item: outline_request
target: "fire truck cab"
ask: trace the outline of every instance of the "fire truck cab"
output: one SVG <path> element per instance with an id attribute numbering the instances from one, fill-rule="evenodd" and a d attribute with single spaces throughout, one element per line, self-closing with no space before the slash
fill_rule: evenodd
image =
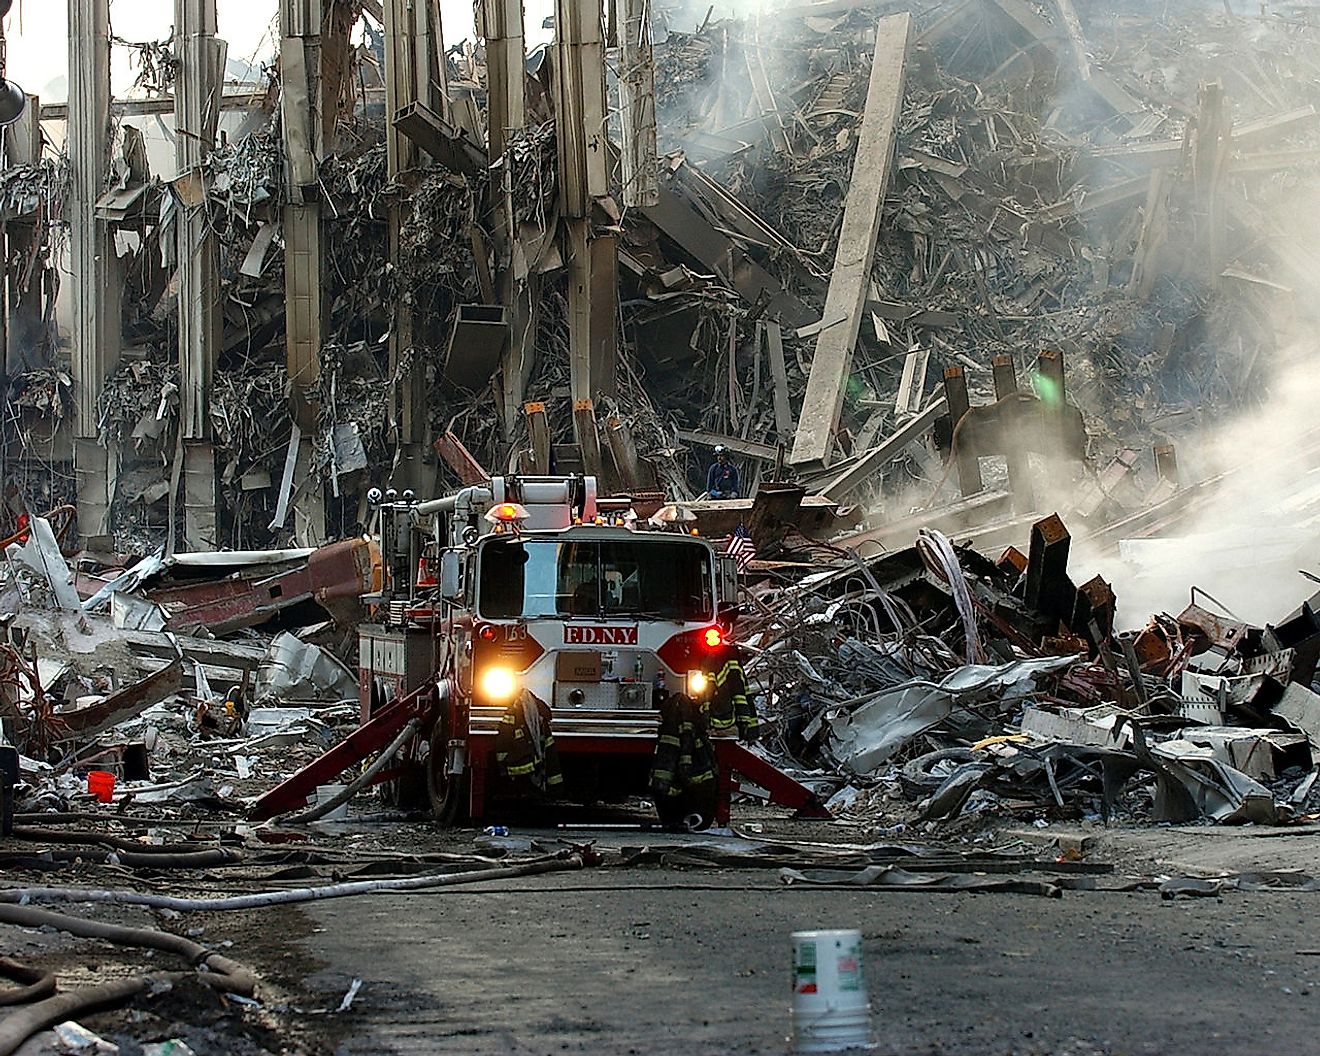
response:
<path id="1" fill-rule="evenodd" d="M 700 701 L 709 691 L 703 660 L 720 646 L 737 610 L 736 563 L 690 529 L 681 507 L 670 506 L 640 523 L 625 500 L 597 500 L 595 478 L 508 476 L 428 501 L 376 493 L 381 525 L 382 587 L 370 600 L 376 619 L 361 626 L 359 680 L 363 723 L 404 698 L 430 694 L 424 725 L 391 786 L 398 797 L 418 796 L 422 783 L 434 814 L 444 822 L 484 816 L 488 798 L 502 786 L 494 748 L 502 717 L 531 699 L 546 704 L 567 795 L 586 801 L 645 794 L 664 700 L 678 692 Z M 667 808 L 690 812 L 694 805 L 685 801 Z M 698 809 L 709 823 L 713 806 Z"/>

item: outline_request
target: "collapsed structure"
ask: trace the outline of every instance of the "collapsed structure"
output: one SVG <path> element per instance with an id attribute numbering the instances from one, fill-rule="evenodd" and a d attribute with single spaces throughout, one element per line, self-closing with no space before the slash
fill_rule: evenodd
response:
<path id="1" fill-rule="evenodd" d="M 446 46 L 434 1 L 281 0 L 279 61 L 260 84 L 226 84 L 213 0 L 178 0 L 173 39 L 136 45 L 142 93 L 110 99 L 108 0 L 70 5 L 70 103 L 41 107 L 5 137 L 5 347 L 0 655 L 0 830 L 17 838 L 4 864 L 33 886 L 0 891 L 0 923 L 106 938 L 105 925 L 10 903 L 94 897 L 186 913 L 493 880 L 588 865 L 775 868 L 784 884 L 1019 893 L 1157 889 L 1166 897 L 1320 884 L 1295 871 L 1228 878 L 1102 878 L 1114 868 L 1060 847 L 1046 855 L 952 846 L 964 834 L 1024 822 L 1288 824 L 1320 818 L 1320 594 L 1295 608 L 1266 589 L 1259 619 L 1240 618 L 1206 595 L 1151 614 L 1114 582 L 1114 555 L 1192 587 L 1209 563 L 1295 574 L 1315 536 L 1317 441 L 1304 385 L 1313 257 L 1304 231 L 1317 150 L 1316 15 L 1306 6 L 1003 0 L 819 0 L 739 19 L 704 8 L 558 0 L 552 45 L 525 49 L 520 4 L 478 4 L 478 42 Z M 720 601 L 738 596 L 737 645 L 763 732 L 759 745 L 735 745 L 743 797 L 825 810 L 861 842 L 838 847 L 732 833 L 704 845 L 553 848 L 521 835 L 475 836 L 474 854 L 432 853 L 403 801 L 413 733 L 458 756 L 470 748 L 418 708 L 387 729 L 372 692 L 397 675 L 414 707 L 438 674 L 393 652 L 411 605 L 461 596 L 372 511 L 372 487 L 398 515 L 463 484 L 503 495 L 514 475 L 556 472 L 570 492 L 597 476 L 614 524 L 569 530 L 603 538 L 679 499 L 694 531 L 720 542 Z M 568 689 L 642 705 L 659 670 L 612 656 Z M 200 968 L 191 984 L 253 995 L 253 974 L 212 951 L 137 934 Z M 1266 405 L 1266 431 L 1213 460 L 1204 427 Z M 742 497 L 700 498 L 704 461 L 717 444 L 740 464 Z M 73 990 L 88 1006 L 140 1000 L 159 974 Z M 40 977 L 0 1039 L 10 1052 L 43 1023 Z M 173 113 L 175 166 L 153 166 L 151 133 L 131 118 Z M 331 823 L 350 800 L 353 822 L 389 821 L 372 852 Z M 69 122 L 67 160 L 44 144 L 37 119 Z M 1216 532 L 1230 506 L 1250 508 L 1246 538 Z M 55 309 L 65 271 L 73 308 L 67 348 Z M 356 656 L 358 624 L 375 619 L 381 648 Z M 639 596 L 635 623 L 680 624 Z M 462 798 L 444 786 L 443 820 L 461 816 Z M 52 871 L 98 889 L 47 888 Z M 27 983 L 31 970 L 6 961 L 0 974 Z"/>
<path id="2" fill-rule="evenodd" d="M 16 752 L 6 783 L 44 797 L 106 752 L 127 778 L 166 726 L 186 738 L 172 764 L 223 733 L 228 754 L 170 773 L 165 800 L 215 765 L 245 783 L 261 748 L 299 746 L 241 792 L 252 796 L 305 761 L 310 699 L 351 725 L 353 635 L 380 578 L 367 493 L 374 485 L 424 497 L 516 473 L 588 474 L 636 516 L 681 498 L 704 536 L 739 538 L 745 591 L 740 637 L 771 734 L 764 749 L 837 810 L 948 820 L 977 809 L 1280 822 L 1313 810 L 1317 601 L 1253 624 L 1199 604 L 1123 633 L 1111 582 L 1068 569 L 1117 551 L 1158 564 L 1160 536 L 1196 520 L 1265 462 L 1303 480 L 1317 448 L 1309 426 L 1226 468 L 1204 459 L 1202 429 L 1277 392 L 1297 354 L 1313 263 L 1294 216 L 1316 161 L 1317 106 L 1296 70 L 1313 61 L 1316 32 L 1305 10 L 1207 16 L 1202 5 L 1035 5 L 1014 0 L 912 3 L 823 0 L 744 19 L 674 8 L 560 2 L 553 44 L 526 51 L 518 6 L 481 4 L 478 42 L 445 46 L 435 3 L 282 2 L 280 59 L 261 85 L 227 86 L 213 0 L 180 0 L 171 41 L 136 45 L 140 98 L 110 99 L 108 3 L 71 4 L 69 105 L 32 106 L 6 142 L 5 481 L 9 618 L 0 712 Z M 699 498 L 701 465 L 717 444 L 742 464 L 743 498 Z M 153 172 L 149 138 L 130 116 L 174 113 L 175 173 Z M 55 310 L 66 229 L 74 308 L 66 351 Z M 38 119 L 69 121 L 68 159 L 47 151 Z M 1281 502 L 1304 526 L 1317 501 L 1304 487 Z M 1304 527 L 1271 550 L 1286 565 L 1309 536 Z"/>
<path id="3" fill-rule="evenodd" d="M 279 59 L 259 84 L 230 85 L 212 0 L 179 0 L 171 40 L 127 45 L 110 34 L 108 3 L 71 4 L 68 106 L 32 105 L 6 141 L 6 350 L 4 466 L 13 597 L 143 633 L 295 629 L 344 658 L 373 581 L 367 490 L 377 485 L 424 496 L 509 473 L 589 473 L 644 518 L 665 499 L 687 499 L 703 534 L 749 539 L 753 662 L 788 755 L 856 778 L 901 745 L 848 749 L 854 690 L 873 718 L 890 689 L 812 662 L 784 686 L 780 650 L 804 661 L 800 633 L 914 678 L 956 677 L 952 658 L 1011 666 L 1066 656 L 1068 675 L 1048 700 L 1191 719 L 1203 693 L 1185 679 L 1269 676 L 1298 697 L 1314 674 L 1282 638 L 1198 670 L 1190 617 L 1157 617 L 1134 661 L 1116 637 L 1112 586 L 1098 576 L 1075 588 L 1056 556 L 1073 533 L 1090 555 L 1160 556 L 1139 541 L 1191 523 L 1260 458 L 1223 469 L 1199 451 L 1205 423 L 1254 406 L 1281 384 L 1306 319 L 1310 255 L 1290 222 L 1315 162 L 1316 106 L 1296 74 L 1316 47 L 1307 11 L 1207 17 L 1201 5 L 1035 5 L 1015 0 L 910 3 L 825 0 L 740 19 L 682 8 L 560 3 L 553 43 L 527 51 L 518 6 L 480 5 L 477 42 L 446 46 L 435 3 L 281 2 Z M 742 463 L 745 498 L 699 499 L 701 464 L 717 444 Z M 1249 697 L 1219 698 L 1214 723 L 1267 716 L 1278 701 L 1253 681 Z M 152 137 L 133 117 L 174 113 L 172 174 L 152 165 Z M 132 46 L 139 75 L 134 99 L 109 97 L 109 49 Z M 73 312 L 67 352 L 55 311 L 66 229 Z M 10 716 L 48 724 L 45 686 L 13 692 Z M 1282 434 L 1273 462 L 1309 469 L 1314 438 Z M 40 121 L 68 120 L 68 158 L 50 153 Z M 177 676 L 131 698 L 143 707 L 181 688 Z M 774 615 L 785 602 L 812 614 L 790 627 Z M 252 668 L 262 647 L 251 646 L 221 677 Z M 202 707 L 224 697 L 192 675 Z M 1308 516 L 1315 499 L 1302 492 L 1285 503 Z M 907 607 L 887 599 L 924 584 Z"/>
<path id="4" fill-rule="evenodd" d="M 136 46 L 141 99 L 110 99 L 108 4 L 71 5 L 69 105 L 33 106 L 7 144 L 6 517 L 77 504 L 79 538 L 102 554 L 315 544 L 360 530 L 371 484 L 428 493 L 498 471 L 597 472 L 614 492 L 694 494 L 710 444 L 728 446 L 753 482 L 784 479 L 879 522 L 962 495 L 966 524 L 1050 509 L 1084 477 L 1075 513 L 1101 524 L 1166 497 L 1180 477 L 1174 445 L 1214 417 L 1260 400 L 1298 330 L 1295 292 L 1314 268 L 1288 220 L 1314 156 L 1315 108 L 1292 74 L 1315 47 L 1305 13 L 1209 20 L 1199 4 L 1042 8 L 1015 0 L 917 4 L 819 2 L 747 19 L 718 19 L 704 11 L 560 6 L 556 42 L 525 53 L 518 10 L 483 5 L 478 42 L 446 47 L 434 4 L 282 3 L 280 59 L 261 85 L 227 86 L 212 1 L 180 2 L 172 40 Z M 153 168 L 144 116 L 173 110 L 175 164 Z M 54 320 L 61 255 L 72 275 L 69 347 Z M 44 148 L 37 117 L 68 121 L 68 162 Z"/>

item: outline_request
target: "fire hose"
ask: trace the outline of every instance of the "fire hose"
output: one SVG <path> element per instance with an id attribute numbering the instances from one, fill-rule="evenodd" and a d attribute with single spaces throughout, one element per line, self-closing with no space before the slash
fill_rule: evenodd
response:
<path id="1" fill-rule="evenodd" d="M 378 756 L 366 770 L 332 798 L 300 813 L 288 815 L 280 819 L 284 823 L 306 823 L 320 819 L 351 799 L 358 791 L 372 780 L 386 765 L 416 731 L 420 721 L 414 717 L 407 723 L 396 737 Z"/>
<path id="2" fill-rule="evenodd" d="M 50 927 L 76 936 L 99 939 L 123 946 L 151 949 L 178 955 L 198 969 L 195 978 L 221 991 L 251 997 L 258 982 L 251 970 L 184 937 L 153 929 L 128 927 L 79 918 L 27 906 L 0 905 L 0 923 L 33 928 Z M 187 979 L 189 973 L 171 972 L 132 977 L 47 997 L 54 989 L 54 978 L 11 961 L 0 962 L 0 972 L 6 975 L 38 979 L 19 994 L 43 998 L 9 1013 L 0 1023 L 0 1056 L 12 1056 L 33 1034 L 61 1022 L 100 1009 L 118 1006 L 145 991 L 156 981 Z"/>
<path id="3" fill-rule="evenodd" d="M 147 894 L 135 891 L 82 888 L 35 887 L 0 890 L 0 903 L 53 903 L 62 902 L 113 903 L 187 912 L 202 911 L 242 910 L 382 892 L 419 890 L 505 879 L 584 868 L 581 854 L 565 852 L 504 867 L 432 874 L 410 877 L 355 881 L 316 887 L 263 892 L 230 897 L 192 898 Z"/>

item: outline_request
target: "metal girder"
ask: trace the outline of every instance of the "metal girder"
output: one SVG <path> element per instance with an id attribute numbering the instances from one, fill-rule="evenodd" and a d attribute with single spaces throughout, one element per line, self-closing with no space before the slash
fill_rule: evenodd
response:
<path id="1" fill-rule="evenodd" d="M 481 0 L 478 7 L 482 17 L 481 36 L 485 38 L 488 94 L 488 152 L 491 160 L 498 159 L 504 152 L 508 134 L 523 128 L 526 120 L 525 91 L 525 53 L 523 31 L 523 6 L 521 0 Z"/>
<path id="2" fill-rule="evenodd" d="M 260 797 L 249 811 L 249 818 L 260 822 L 303 806 L 318 785 L 326 783 L 344 770 L 364 760 L 385 746 L 414 718 L 425 721 L 431 717 L 435 698 L 433 686 L 429 682 L 416 691 L 385 706 L 368 721 L 318 758 Z"/>
<path id="3" fill-rule="evenodd" d="M 918 439 L 931 429 L 936 419 L 945 413 L 948 405 L 942 397 L 897 429 L 879 445 L 866 452 L 858 459 L 820 489 L 821 494 L 839 503 L 858 486 L 884 469 L 887 464 L 902 453 L 910 443 Z"/>
<path id="4" fill-rule="evenodd" d="M 594 399 L 602 395 L 613 396 L 617 365 L 617 238 L 611 234 L 592 234 L 590 220 L 573 218 L 566 221 L 569 249 L 568 272 L 570 383 L 572 398 L 576 401 Z"/>
<path id="5" fill-rule="evenodd" d="M 1131 124 L 1145 112 L 1143 106 L 1112 76 L 1099 66 L 1089 65 L 1089 77 L 1080 80 L 1081 86 L 1103 104 Z M 1064 49 L 1066 35 L 1046 21 L 1024 0 L 988 0 L 991 4 L 1034 39 L 1059 56 Z"/>
<path id="6" fill-rule="evenodd" d="M 448 429 L 441 437 L 434 442 L 433 448 L 464 485 L 484 484 L 490 482 L 490 475 L 456 435 Z"/>
<path id="7" fill-rule="evenodd" d="M 324 258 L 321 245 L 321 217 L 319 204 L 287 204 L 284 209 L 283 232 L 285 246 L 286 361 L 289 377 L 295 392 L 293 408 L 302 428 L 309 433 L 315 426 L 314 409 L 298 395 L 310 389 L 318 382 L 320 371 L 320 354 L 324 323 L 324 306 L 321 294 L 324 274 Z"/>
<path id="8" fill-rule="evenodd" d="M 622 193 L 625 206 L 646 207 L 656 204 L 659 192 L 657 168 L 657 126 L 655 104 L 655 74 L 650 25 L 650 0 L 613 0 L 614 20 L 618 35 L 618 80 L 621 104 L 620 115 Z"/>
<path id="9" fill-rule="evenodd" d="M 1020 513 L 1026 512 L 1034 507 L 1034 498 L 1029 463 L 1020 438 L 1010 434 L 1005 452 L 1011 492 L 1014 497 L 1014 511 Z M 1019 387 L 1013 358 L 1007 354 L 993 357 L 992 368 L 996 400 L 1003 401 L 1018 393 Z"/>
<path id="10" fill-rule="evenodd" d="M 177 178 L 174 187 L 181 214 L 176 225 L 178 237 L 178 334 L 180 377 L 180 412 L 184 489 L 184 538 L 189 549 L 218 548 L 215 470 L 209 406 L 215 363 L 222 345 L 218 245 L 210 223 L 204 164 L 215 142 L 219 116 L 218 97 L 222 86 L 227 46 L 216 38 L 216 0 L 175 0 L 175 21 L 179 66 L 176 81 L 175 105 Z"/>
<path id="11" fill-rule="evenodd" d="M 186 439 L 203 439 L 210 435 L 208 402 L 215 356 L 220 346 L 218 248 L 208 222 L 202 167 L 214 142 L 219 113 L 213 99 L 222 82 L 226 46 L 215 37 L 215 0 L 176 0 L 175 14 L 180 58 L 176 94 L 176 164 L 180 177 L 174 182 L 182 213 L 178 224 L 179 342 L 181 385 L 181 426 Z"/>
<path id="12" fill-rule="evenodd" d="M 898 121 L 903 101 L 907 55 L 912 33 L 912 16 L 902 13 L 882 19 L 878 24 L 868 92 L 823 318 L 843 320 L 839 325 L 826 327 L 819 333 L 790 462 L 797 466 L 827 465 L 870 284 L 872 258 L 892 167 Z"/>
<path id="13" fill-rule="evenodd" d="M 68 0 L 68 25 L 70 201 L 69 206 L 73 324 L 71 331 L 76 433 L 75 460 L 80 535 L 85 539 L 105 530 L 110 500 L 107 452 L 97 441 L 98 419 L 96 412 L 105 377 L 117 366 L 121 344 L 120 305 L 122 282 L 107 223 L 96 218 L 95 207 L 106 181 L 109 154 L 110 60 L 109 0 Z"/>
<path id="14" fill-rule="evenodd" d="M 945 368 L 944 375 L 945 398 L 947 403 L 952 431 L 952 454 L 955 459 L 961 494 L 965 497 L 980 491 L 984 488 L 979 467 L 979 451 L 971 440 L 970 434 L 961 431 L 960 427 L 970 408 L 969 399 L 964 369 L 959 366 Z"/>
<path id="15" fill-rule="evenodd" d="M 487 156 L 479 147 L 470 141 L 464 131 L 450 123 L 422 102 L 414 101 L 397 111 L 392 118 L 392 127 L 407 137 L 415 147 L 419 147 L 446 167 L 473 176 L 487 166 Z"/>
<path id="16" fill-rule="evenodd" d="M 717 229 L 693 205 L 667 188 L 662 188 L 656 205 L 643 210 L 645 216 L 685 252 L 718 275 L 750 303 L 765 302 L 765 314 L 789 326 L 802 326 L 815 317 L 813 311 L 726 235 Z"/>
<path id="17" fill-rule="evenodd" d="M 535 475 L 545 475 L 549 473 L 551 456 L 551 438 L 545 404 L 537 400 L 526 404 L 524 409 L 527 417 L 530 449 L 532 461 L 531 473 Z"/>
<path id="18" fill-rule="evenodd" d="M 1028 606 L 1055 620 L 1069 621 L 1074 611 L 1076 590 L 1066 573 L 1071 539 L 1070 534 L 1056 513 L 1032 525 L 1025 588 L 1025 601 Z"/>
<path id="19" fill-rule="evenodd" d="M 458 306 L 443 365 L 442 377 L 445 384 L 464 391 L 475 393 L 486 389 L 499 365 L 510 336 L 509 313 L 503 305 L 463 304 Z"/>
<path id="20" fill-rule="evenodd" d="M 568 218 L 588 218 L 594 200 L 609 195 L 609 160 L 601 0 L 556 0 L 555 34 L 554 96 L 562 213 Z"/>

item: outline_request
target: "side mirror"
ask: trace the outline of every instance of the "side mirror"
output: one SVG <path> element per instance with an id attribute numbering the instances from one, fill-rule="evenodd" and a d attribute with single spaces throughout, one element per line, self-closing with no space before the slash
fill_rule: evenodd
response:
<path id="1" fill-rule="evenodd" d="M 738 601 L 738 571 L 736 558 L 729 555 L 717 555 L 718 564 L 717 568 L 718 572 L 717 600 L 721 605 L 734 606 Z"/>
<path id="2" fill-rule="evenodd" d="M 441 553 L 440 568 L 440 586 L 441 596 L 447 600 L 457 600 L 461 598 L 462 592 L 462 582 L 459 555 L 457 551 L 451 550 L 446 550 Z"/>

